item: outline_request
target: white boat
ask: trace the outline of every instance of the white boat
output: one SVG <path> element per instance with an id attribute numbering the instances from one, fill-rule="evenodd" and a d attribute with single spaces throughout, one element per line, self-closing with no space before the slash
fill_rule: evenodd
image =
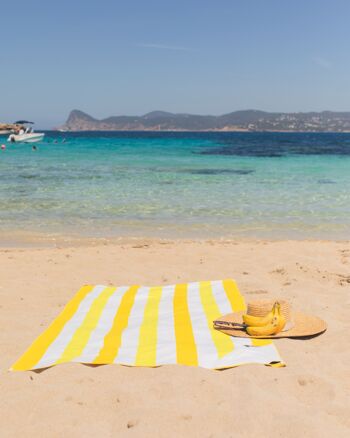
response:
<path id="1" fill-rule="evenodd" d="M 23 129 L 17 134 L 12 134 L 8 137 L 8 141 L 10 142 L 27 143 L 36 143 L 42 141 L 45 135 L 44 133 L 38 133 L 34 132 L 32 128 L 26 128 L 25 132 Z"/>

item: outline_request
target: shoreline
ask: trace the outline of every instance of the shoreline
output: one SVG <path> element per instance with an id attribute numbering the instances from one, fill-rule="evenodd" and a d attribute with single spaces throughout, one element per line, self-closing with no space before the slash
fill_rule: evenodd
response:
<path id="1" fill-rule="evenodd" d="M 97 130 L 93 129 L 87 130 L 70 130 L 48 129 L 44 129 L 41 131 L 48 132 L 55 132 L 63 134 L 68 133 L 81 133 L 94 132 L 98 133 L 113 132 L 124 132 L 122 133 L 133 132 L 148 133 L 152 132 L 167 133 L 167 132 L 172 133 L 176 132 L 181 133 L 226 133 L 235 133 L 233 132 L 242 133 L 253 133 L 257 134 L 270 133 L 304 133 L 324 134 L 328 133 L 331 134 L 350 133 L 350 130 L 333 131 L 319 130 L 314 131 L 312 130 L 299 131 L 289 130 L 260 130 L 236 129 L 227 129 L 205 130 L 180 130 L 176 129 L 172 130 L 154 130 L 156 129 L 140 130 L 139 129 L 131 130 L 132 129 L 126 130 L 122 129 L 118 130 L 113 129 L 107 130 Z"/>
<path id="2" fill-rule="evenodd" d="M 186 237 L 173 235 L 168 237 L 140 235 L 128 235 L 128 234 L 116 236 L 97 237 L 80 235 L 57 233 L 38 233 L 29 231 L 21 231 L 19 232 L 0 232 L 0 249 L 5 248 L 22 248 L 33 249 L 37 248 L 78 247 L 89 247 L 119 245 L 138 244 L 143 244 L 147 245 L 156 244 L 214 244 L 235 245 L 241 243 L 249 244 L 264 243 L 275 243 L 292 242 L 301 243 L 305 242 L 310 243 L 326 243 L 349 244 L 350 239 L 305 238 L 301 237 L 297 238 L 290 236 L 271 238 L 271 237 L 247 236 L 230 237 L 226 236 L 216 237 Z"/>

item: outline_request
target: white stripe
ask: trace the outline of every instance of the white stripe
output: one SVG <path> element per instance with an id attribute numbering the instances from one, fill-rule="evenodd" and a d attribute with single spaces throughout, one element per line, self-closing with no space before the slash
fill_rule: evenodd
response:
<path id="1" fill-rule="evenodd" d="M 105 286 L 100 285 L 94 287 L 92 291 L 83 299 L 73 317 L 67 322 L 58 336 L 50 345 L 41 359 L 37 364 L 35 368 L 43 368 L 52 365 L 60 358 L 66 347 L 72 338 L 75 332 L 81 325 L 93 302 L 105 288 Z"/>
<path id="2" fill-rule="evenodd" d="M 75 358 L 74 362 L 92 363 L 98 355 L 104 344 L 104 339 L 111 329 L 122 298 L 129 289 L 129 286 L 118 287 L 114 293 L 110 297 L 106 304 L 96 327 L 92 332 L 89 340 L 80 357 Z"/>
<path id="3" fill-rule="evenodd" d="M 197 350 L 198 358 L 198 365 L 207 368 L 212 368 L 216 362 L 218 357 L 217 350 L 211 335 L 204 309 L 202 305 L 200 294 L 200 287 L 199 283 L 190 283 L 188 286 L 188 304 L 194 338 Z"/>
<path id="4" fill-rule="evenodd" d="M 231 313 L 232 313 L 232 308 L 229 300 L 227 297 L 222 281 L 213 281 L 211 282 L 212 286 L 212 289 L 215 300 L 219 308 L 221 315 L 225 315 Z"/>
<path id="5" fill-rule="evenodd" d="M 136 294 L 134 303 L 129 316 L 128 325 L 124 330 L 122 334 L 120 347 L 117 355 L 114 361 L 116 363 L 127 365 L 134 365 L 135 363 L 137 351 L 139 343 L 140 328 L 144 318 L 144 312 L 150 291 L 150 287 L 140 287 Z"/>
<path id="6" fill-rule="evenodd" d="M 235 349 L 233 352 L 218 360 L 215 365 L 215 368 L 223 368 L 242 364 L 247 363 L 255 363 L 268 364 L 272 362 L 281 362 L 281 358 L 273 344 L 269 344 L 269 345 L 257 347 L 247 346 L 241 346 Z M 237 339 L 242 339 L 240 338 L 234 338 Z"/>
<path id="7" fill-rule="evenodd" d="M 173 301 L 174 299 L 175 285 L 162 287 L 162 293 L 159 305 L 159 311 L 157 335 L 156 365 L 169 364 L 177 364 L 176 345 L 174 319 L 174 306 Z"/>

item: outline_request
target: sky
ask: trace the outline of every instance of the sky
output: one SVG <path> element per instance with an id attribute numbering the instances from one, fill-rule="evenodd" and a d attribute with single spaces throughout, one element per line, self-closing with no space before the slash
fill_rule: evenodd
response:
<path id="1" fill-rule="evenodd" d="M 0 122 L 9 122 L 19 119 L 33 119 L 38 127 L 49 128 L 61 125 L 72 109 L 80 109 L 99 119 L 114 115 L 141 115 L 154 110 L 203 114 L 222 114 L 241 109 L 259 109 L 269 111 L 350 111 L 350 0 L 151 0 L 126 1 L 110 0 L 37 0 L 12 2 L 1 0 L 0 51 Z"/>

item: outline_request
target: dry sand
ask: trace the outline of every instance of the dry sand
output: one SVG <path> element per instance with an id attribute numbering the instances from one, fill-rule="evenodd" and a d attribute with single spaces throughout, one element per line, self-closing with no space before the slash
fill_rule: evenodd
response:
<path id="1" fill-rule="evenodd" d="M 105 244 L 97 243 L 72 247 L 0 249 L 0 395 L 0 437 L 129 437 L 250 437 L 256 434 L 263 437 L 350 437 L 350 347 L 349 342 L 350 242 L 272 242 L 256 241 L 227 242 L 143 241 L 139 240 Z M 203 279 L 217 279 L 226 277 L 234 277 L 247 300 L 258 297 L 283 297 L 289 299 L 295 307 L 324 318 L 329 326 L 327 333 L 313 339 L 305 341 L 282 339 L 275 342 L 288 367 L 279 369 L 256 365 L 248 365 L 223 371 L 216 371 L 178 366 L 166 366 L 155 369 L 133 368 L 111 365 L 94 368 L 78 364 L 59 365 L 40 373 L 28 372 L 10 373 L 7 369 L 52 320 L 81 285 L 86 283 L 113 284 L 167 284 Z"/>

